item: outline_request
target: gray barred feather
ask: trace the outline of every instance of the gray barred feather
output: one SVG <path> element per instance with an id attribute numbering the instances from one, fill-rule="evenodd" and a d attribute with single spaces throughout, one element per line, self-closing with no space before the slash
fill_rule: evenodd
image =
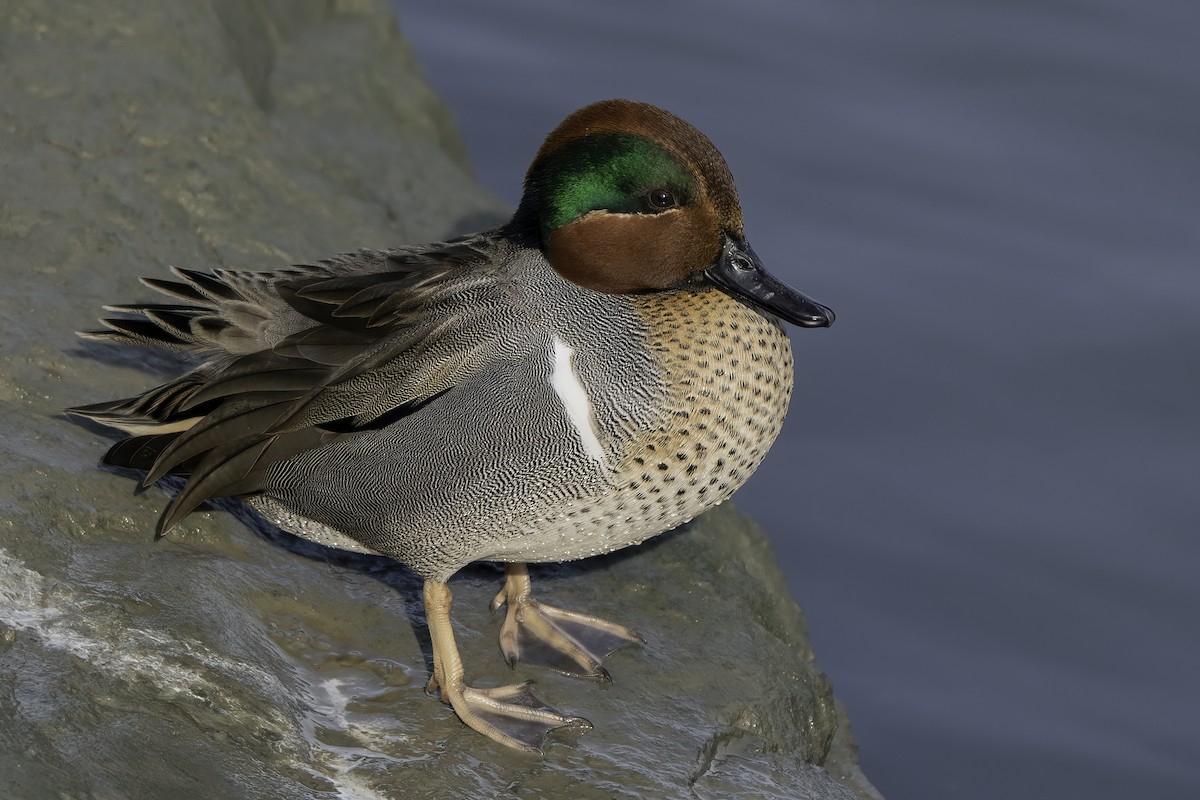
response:
<path id="1" fill-rule="evenodd" d="M 72 410 L 136 435 L 112 447 L 106 461 L 146 469 L 148 482 L 173 473 L 188 477 L 158 523 L 161 534 L 209 498 L 238 495 L 279 524 L 313 540 L 388 555 L 439 581 L 473 560 L 537 561 L 579 558 L 627 546 L 675 526 L 731 494 L 757 465 L 780 427 L 790 390 L 790 352 L 779 324 L 714 289 L 623 296 L 589 291 L 562 278 L 536 249 L 525 248 L 494 231 L 454 242 L 386 251 L 363 251 L 273 272 L 173 270 L 177 280 L 146 280 L 171 302 L 114 307 L 127 318 L 109 320 L 98 338 L 179 349 L 202 359 L 195 369 L 138 397 Z"/>

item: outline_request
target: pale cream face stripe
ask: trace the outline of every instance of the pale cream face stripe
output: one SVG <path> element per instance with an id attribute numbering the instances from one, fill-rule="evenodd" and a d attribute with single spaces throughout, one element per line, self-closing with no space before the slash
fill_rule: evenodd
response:
<path id="1" fill-rule="evenodd" d="M 550 384 L 562 402 L 568 418 L 578 434 L 585 451 L 589 458 L 601 463 L 605 462 L 605 454 L 595 430 L 592 405 L 573 365 L 573 356 L 576 351 L 556 336 L 553 339 L 553 371 Z"/>

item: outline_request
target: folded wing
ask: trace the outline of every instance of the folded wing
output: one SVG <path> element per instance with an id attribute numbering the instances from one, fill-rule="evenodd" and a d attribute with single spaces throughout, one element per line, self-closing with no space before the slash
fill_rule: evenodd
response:
<path id="1" fill-rule="evenodd" d="M 418 249 L 359 252 L 316 264 L 267 273 L 216 270 L 211 273 L 175 269 L 176 281 L 148 279 L 145 284 L 171 297 L 172 303 L 107 307 L 123 316 L 102 320 L 107 330 L 83 334 L 87 338 L 181 350 L 202 359 L 194 369 L 136 397 L 70 409 L 74 413 L 132 434 L 108 450 L 104 463 L 146 470 L 145 485 L 169 474 L 187 475 L 187 484 L 162 513 L 157 530 L 160 536 L 203 502 L 214 497 L 248 495 L 260 491 L 270 466 L 335 439 L 382 427 L 415 412 L 459 383 L 492 358 L 499 344 L 498 330 L 511 330 L 513 305 L 495 301 L 498 284 L 484 238 L 476 237 Z"/>

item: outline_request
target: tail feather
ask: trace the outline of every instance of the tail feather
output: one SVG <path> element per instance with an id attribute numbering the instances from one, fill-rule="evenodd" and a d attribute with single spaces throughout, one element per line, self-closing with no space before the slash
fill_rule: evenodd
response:
<path id="1" fill-rule="evenodd" d="M 171 349 L 190 349 L 194 344 L 191 340 L 178 337 L 149 319 L 104 318 L 99 321 L 109 330 L 80 332 L 80 336 L 87 339 L 113 341 L 126 344 L 160 347 Z"/>
<path id="2" fill-rule="evenodd" d="M 236 442 L 209 451 L 201 457 L 193 469 L 186 485 L 172 500 L 165 509 L 156 528 L 156 538 L 160 538 L 185 516 L 210 498 L 245 493 L 251 489 L 245 480 L 257 464 L 264 451 L 271 445 L 274 437 L 266 437 Z"/>
<path id="3" fill-rule="evenodd" d="M 198 306 L 212 308 L 212 300 L 189 283 L 152 278 L 140 278 L 142 284 L 161 293 L 180 300 L 186 301 L 190 307 Z"/>
<path id="4" fill-rule="evenodd" d="M 173 266 L 170 270 L 201 294 L 206 299 L 198 302 L 215 309 L 219 304 L 226 302 L 240 300 L 241 297 L 236 290 L 213 274 Z"/>
<path id="5" fill-rule="evenodd" d="M 104 306 L 105 310 L 130 316 L 101 319 L 107 330 L 81 332 L 81 336 L 89 339 L 190 351 L 204 356 L 238 355 L 254 352 L 270 345 L 266 329 L 278 322 L 276 315 L 285 304 L 277 295 L 271 303 L 269 296 L 254 281 L 234 272 L 214 274 L 172 267 L 173 274 L 181 280 L 143 279 L 143 284 L 167 296 L 168 302 Z M 256 293 L 244 295 L 242 289 L 251 287 L 258 288 Z"/>
<path id="6" fill-rule="evenodd" d="M 102 459 L 102 463 L 112 466 L 141 470 L 149 470 L 169 444 L 180 434 L 177 433 L 135 436 L 119 441 L 108 450 Z"/>
<path id="7" fill-rule="evenodd" d="M 190 399 L 207 383 L 198 369 L 134 397 L 69 408 L 67 413 L 85 417 L 106 426 L 113 427 L 135 436 L 181 432 L 189 429 L 208 412 L 201 404 L 190 404 Z"/>
<path id="8" fill-rule="evenodd" d="M 294 403 L 296 395 L 290 394 L 279 400 L 267 393 L 251 401 L 221 407 L 207 416 L 184 436 L 173 443 L 163 452 L 146 477 L 145 483 L 152 483 L 164 475 L 177 469 L 180 464 L 196 456 L 215 451 L 231 443 L 252 439 L 260 432 L 270 430 L 274 424 Z"/>

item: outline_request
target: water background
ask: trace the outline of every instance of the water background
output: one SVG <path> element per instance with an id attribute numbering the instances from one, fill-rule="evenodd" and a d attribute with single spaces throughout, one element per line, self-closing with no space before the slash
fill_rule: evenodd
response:
<path id="1" fill-rule="evenodd" d="M 736 500 L 770 531 L 795 595 L 807 612 L 817 654 L 852 715 L 865 771 L 889 798 L 1194 798 L 1200 796 L 1200 597 L 1197 487 L 1200 463 L 1200 5 L 1189 1 L 767 2 L 446 3 L 398 1 L 401 26 L 462 125 L 481 183 L 515 205 L 524 170 L 543 136 L 569 111 L 594 99 L 622 95 L 663 105 L 698 125 L 724 152 L 738 181 L 750 239 L 773 273 L 838 311 L 831 331 L 795 331 L 799 381 L 790 420 L 772 454 Z"/>

